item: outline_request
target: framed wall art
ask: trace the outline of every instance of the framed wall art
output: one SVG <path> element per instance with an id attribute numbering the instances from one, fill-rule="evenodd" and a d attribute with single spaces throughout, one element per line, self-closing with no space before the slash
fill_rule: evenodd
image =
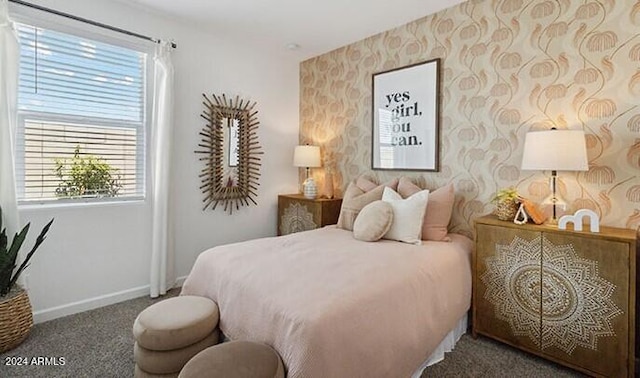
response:
<path id="1" fill-rule="evenodd" d="M 373 74 L 372 81 L 372 169 L 379 170 L 439 171 L 439 117 L 440 71 L 440 58 Z"/>

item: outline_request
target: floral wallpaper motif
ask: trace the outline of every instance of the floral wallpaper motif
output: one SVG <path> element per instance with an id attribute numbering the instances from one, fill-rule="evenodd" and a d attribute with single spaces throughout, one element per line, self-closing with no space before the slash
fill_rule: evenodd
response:
<path id="1" fill-rule="evenodd" d="M 325 164 L 333 170 L 335 188 L 344 190 L 348 182 L 364 172 L 384 181 L 403 173 L 371 170 L 371 74 L 377 72 L 439 57 L 442 61 L 441 126 L 441 168 L 439 173 L 415 173 L 410 175 L 427 187 L 434 188 L 451 181 L 455 182 L 457 197 L 452 223 L 453 230 L 470 235 L 474 217 L 493 211 L 489 201 L 498 189 L 515 185 L 521 194 L 540 203 L 550 194 L 547 172 L 521 171 L 520 166 L 524 137 L 528 130 L 556 128 L 582 129 L 586 132 L 590 170 L 586 172 L 560 172 L 560 190 L 572 212 L 580 208 L 593 209 L 599 214 L 603 225 L 632 228 L 640 227 L 640 1 L 632 0 L 484 0 L 472 0 L 301 63 L 301 141 L 322 145 Z M 321 182 L 323 170 L 317 169 L 314 173 Z"/>

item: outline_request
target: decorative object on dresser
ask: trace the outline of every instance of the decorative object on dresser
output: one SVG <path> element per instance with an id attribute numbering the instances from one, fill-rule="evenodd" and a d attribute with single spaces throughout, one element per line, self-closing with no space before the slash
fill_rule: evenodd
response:
<path id="1" fill-rule="evenodd" d="M 563 230 L 566 229 L 569 223 L 573 223 L 574 230 L 578 231 L 582 231 L 583 224 L 583 220 L 588 217 L 589 221 L 589 232 L 599 232 L 599 218 L 597 214 L 592 210 L 588 209 L 582 209 L 577 211 L 572 215 L 565 215 L 561 217 L 558 223 L 558 228 Z"/>
<path id="2" fill-rule="evenodd" d="M 248 206 L 252 203 L 256 206 L 257 189 L 259 182 L 261 160 L 258 155 L 263 154 L 258 139 L 257 131 L 259 124 L 256 116 L 258 111 L 253 109 L 257 103 L 235 97 L 227 99 L 226 95 L 218 96 L 213 94 L 211 99 L 203 94 L 205 111 L 200 115 L 208 122 L 199 134 L 202 138 L 198 146 L 203 149 L 194 152 L 205 155 L 198 160 L 206 162 L 199 176 L 202 184 L 200 188 L 203 193 L 203 211 L 210 207 L 214 210 L 221 203 L 224 211 L 232 214 L 233 210 L 239 210 L 240 206 Z"/>
<path id="3" fill-rule="evenodd" d="M 553 209 L 551 223 L 557 224 L 558 217 L 557 210 L 557 204 L 566 210 L 566 204 L 560 197 L 557 188 L 557 171 L 588 171 L 588 163 L 585 137 L 583 130 L 559 130 L 552 128 L 551 130 L 533 131 L 526 134 L 521 167 L 522 170 L 551 170 L 550 182 L 551 196 L 543 202 L 552 203 Z"/>
<path id="4" fill-rule="evenodd" d="M 329 166 L 325 170 L 325 177 L 324 177 L 322 194 L 325 198 L 332 199 L 334 196 L 333 172 L 333 171 Z"/>
<path id="5" fill-rule="evenodd" d="M 475 219 L 476 233 L 476 251 L 473 261 L 474 280 L 473 303 L 473 335 L 482 334 L 593 376 L 634 377 L 634 348 L 637 238 L 634 230 L 604 227 L 597 233 L 563 230 L 551 225 L 519 225 L 498 220 L 493 215 Z"/>
<path id="6" fill-rule="evenodd" d="M 524 224 L 528 222 L 529 218 L 525 210 L 524 204 L 520 204 L 513 220 L 514 223 L 520 225 Z"/>
<path id="7" fill-rule="evenodd" d="M 491 202 L 496 203 L 496 207 L 494 213 L 500 220 L 509 221 L 513 220 L 518 210 L 519 202 L 519 196 L 515 188 L 511 187 L 499 190 L 494 197 Z"/>
<path id="8" fill-rule="evenodd" d="M 545 215 L 540 210 L 536 204 L 529 200 L 523 197 L 519 197 L 519 201 L 524 208 L 525 211 L 529 218 L 536 224 L 543 224 L 546 219 Z"/>
<path id="9" fill-rule="evenodd" d="M 337 198 L 331 199 L 309 199 L 300 194 L 278 195 L 278 235 L 285 235 L 297 232 L 310 230 L 332 224 L 336 224 L 340 211 L 342 200 Z"/>
<path id="10" fill-rule="evenodd" d="M 294 152 L 293 165 L 297 167 L 304 167 L 306 170 L 306 178 L 303 184 L 303 193 L 306 198 L 311 199 L 315 199 L 317 196 L 317 186 L 314 180 L 310 175 L 310 168 L 321 167 L 320 150 L 319 146 L 303 145 L 301 146 L 296 146 Z"/>

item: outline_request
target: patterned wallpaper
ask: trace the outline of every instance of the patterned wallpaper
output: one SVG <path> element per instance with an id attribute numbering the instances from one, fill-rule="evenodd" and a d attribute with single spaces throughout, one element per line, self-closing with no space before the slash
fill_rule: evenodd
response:
<path id="1" fill-rule="evenodd" d="M 442 62 L 440 173 L 409 173 L 425 187 L 434 188 L 451 181 L 455 183 L 457 195 L 452 223 L 453 230 L 470 235 L 474 217 L 493 211 L 490 200 L 498 189 L 514 185 L 521 194 L 539 203 L 549 195 L 548 172 L 519 171 L 524 137 L 528 130 L 556 128 L 583 129 L 586 134 L 590 168 L 588 172 L 560 172 L 560 190 L 572 212 L 580 208 L 593 209 L 599 214 L 603 225 L 632 228 L 640 227 L 640 1 L 632 0 L 472 0 L 301 63 L 300 140 L 322 146 L 325 166 L 332 169 L 336 191 L 344 190 L 349 181 L 363 173 L 384 181 L 407 172 L 371 171 L 371 73 L 440 57 Z M 324 169 L 314 169 L 318 181 L 323 181 Z"/>

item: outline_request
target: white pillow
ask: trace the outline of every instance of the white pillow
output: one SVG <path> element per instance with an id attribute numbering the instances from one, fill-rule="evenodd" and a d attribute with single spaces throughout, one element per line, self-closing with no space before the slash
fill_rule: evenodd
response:
<path id="1" fill-rule="evenodd" d="M 421 237 L 422 225 L 427 205 L 429 192 L 428 190 L 423 190 L 416 193 L 405 199 L 399 194 L 389 187 L 385 187 L 383 192 L 382 201 L 389 203 L 393 211 L 393 221 L 390 228 L 382 238 L 393 240 L 419 245 L 421 244 Z"/>

